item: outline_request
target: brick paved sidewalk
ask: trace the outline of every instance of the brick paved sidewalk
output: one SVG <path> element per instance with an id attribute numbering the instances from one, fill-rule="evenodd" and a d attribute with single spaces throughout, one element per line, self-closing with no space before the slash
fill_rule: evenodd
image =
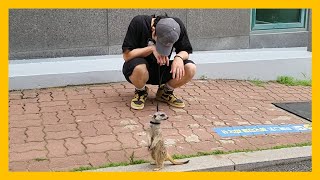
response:
<path id="1" fill-rule="evenodd" d="M 146 136 L 145 131 L 149 126 L 150 117 L 156 110 L 155 94 L 157 86 L 149 86 L 151 91 L 144 110 L 138 111 L 129 109 L 130 101 L 133 96 L 133 86 L 127 82 L 98 85 L 76 86 L 72 87 L 35 90 L 13 91 L 9 93 L 9 134 L 10 150 L 9 161 L 10 171 L 67 171 L 82 166 L 92 166 L 96 167 L 111 162 L 128 162 L 133 151 L 136 159 L 150 159 L 146 146 Z M 228 138 L 221 138 L 211 130 L 215 127 L 243 125 L 270 124 L 302 124 L 308 122 L 275 107 L 270 103 L 274 102 L 311 100 L 311 87 L 293 86 L 287 86 L 274 83 L 268 83 L 262 87 L 256 86 L 247 81 L 225 80 L 194 80 L 182 88 L 175 91 L 176 95 L 185 101 L 186 107 L 182 109 L 170 107 L 163 103 L 159 103 L 160 110 L 166 112 L 170 117 L 167 122 L 162 124 L 163 132 L 170 154 L 194 154 L 198 152 L 219 150 L 223 151 L 264 148 L 268 148 L 279 145 L 298 143 L 311 142 L 311 133 L 295 133 L 276 135 L 264 135 Z"/>

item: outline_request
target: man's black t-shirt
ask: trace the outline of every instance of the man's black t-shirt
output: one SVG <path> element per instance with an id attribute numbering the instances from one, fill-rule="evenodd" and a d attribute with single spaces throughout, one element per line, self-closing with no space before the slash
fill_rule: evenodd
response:
<path id="1" fill-rule="evenodd" d="M 151 23 L 152 17 L 147 15 L 138 15 L 133 18 L 128 28 L 122 47 L 123 52 L 128 49 L 130 51 L 137 48 L 143 48 L 148 46 L 148 40 L 152 38 Z M 180 35 L 178 41 L 174 43 L 173 47 L 175 48 L 175 52 L 178 53 L 181 51 L 185 51 L 189 53 L 189 54 L 192 53 L 192 47 L 189 41 L 185 26 L 184 25 L 180 19 L 178 18 L 173 17 L 173 18 L 180 26 L 181 32 L 180 30 Z M 146 58 L 150 58 L 155 59 L 154 55 L 152 54 Z M 169 57 L 170 59 L 170 54 Z"/>

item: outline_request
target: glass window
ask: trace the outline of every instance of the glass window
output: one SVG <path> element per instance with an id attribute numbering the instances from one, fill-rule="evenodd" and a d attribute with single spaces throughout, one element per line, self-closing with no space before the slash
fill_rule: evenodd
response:
<path id="1" fill-rule="evenodd" d="M 305 28 L 306 10 L 302 9 L 255 9 L 253 10 L 252 11 L 252 30 L 256 30 L 277 29 L 298 28 Z"/>

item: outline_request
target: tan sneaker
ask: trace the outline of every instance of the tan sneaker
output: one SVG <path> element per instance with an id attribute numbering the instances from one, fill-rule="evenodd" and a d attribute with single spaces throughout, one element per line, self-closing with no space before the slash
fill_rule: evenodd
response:
<path id="1" fill-rule="evenodd" d="M 183 101 L 179 99 L 174 95 L 173 96 L 173 91 L 167 91 L 167 93 L 164 89 L 164 85 L 165 84 L 161 85 L 156 94 L 156 99 L 160 101 L 165 102 L 172 106 L 176 107 L 181 108 L 185 107 L 185 105 Z"/>
<path id="2" fill-rule="evenodd" d="M 144 91 L 135 90 L 135 95 L 131 101 L 131 108 L 138 110 L 140 110 L 144 108 L 144 105 L 147 98 L 149 89 L 146 86 Z"/>

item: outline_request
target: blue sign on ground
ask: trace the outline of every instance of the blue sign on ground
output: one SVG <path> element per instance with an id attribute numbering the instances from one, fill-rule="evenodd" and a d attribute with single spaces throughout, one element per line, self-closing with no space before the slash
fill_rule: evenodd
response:
<path id="1" fill-rule="evenodd" d="M 222 137 L 246 136 L 258 135 L 265 134 L 286 133 L 302 132 L 306 132 L 311 131 L 312 127 L 310 124 L 291 124 L 287 125 L 259 125 L 245 126 L 241 126 L 225 127 L 213 128 L 214 133 L 215 132 Z"/>

